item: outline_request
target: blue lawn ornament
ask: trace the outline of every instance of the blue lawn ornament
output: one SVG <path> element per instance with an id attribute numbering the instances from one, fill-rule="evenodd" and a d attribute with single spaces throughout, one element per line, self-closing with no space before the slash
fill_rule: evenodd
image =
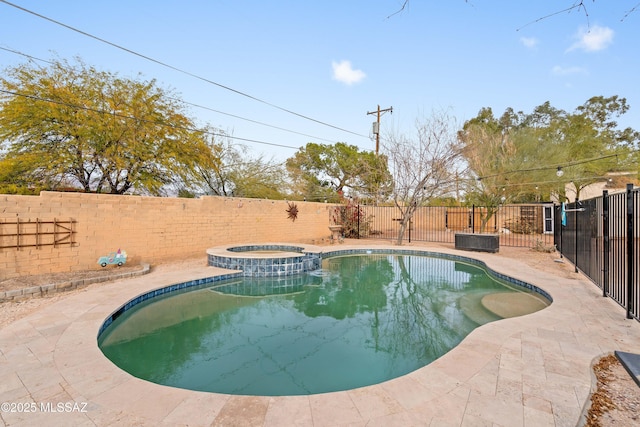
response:
<path id="1" fill-rule="evenodd" d="M 114 264 L 118 266 L 121 266 L 126 263 L 127 255 L 125 251 L 118 249 L 118 252 L 112 252 L 105 256 L 101 256 L 98 260 L 98 264 L 100 264 L 103 268 L 110 264 Z"/>

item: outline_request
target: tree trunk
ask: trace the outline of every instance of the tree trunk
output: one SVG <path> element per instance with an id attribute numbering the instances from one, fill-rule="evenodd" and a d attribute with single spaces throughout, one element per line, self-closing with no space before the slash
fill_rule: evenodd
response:
<path id="1" fill-rule="evenodd" d="M 401 245 L 404 237 L 405 232 L 410 225 L 411 224 L 411 220 L 416 209 L 416 205 L 415 207 L 413 203 L 408 207 L 407 207 L 406 211 L 402 212 L 402 218 L 400 222 L 400 228 L 396 242 L 397 245 Z"/>

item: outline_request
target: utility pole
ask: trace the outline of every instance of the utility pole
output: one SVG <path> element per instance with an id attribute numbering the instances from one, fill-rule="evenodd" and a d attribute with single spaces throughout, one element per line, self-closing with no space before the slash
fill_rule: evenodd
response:
<path id="1" fill-rule="evenodd" d="M 389 112 L 392 113 L 393 111 L 393 107 L 390 107 L 386 109 L 380 109 L 380 105 L 377 105 L 377 110 L 372 112 L 367 112 L 367 115 L 376 114 L 377 114 L 377 121 L 373 123 L 373 132 L 376 136 L 376 155 L 378 154 L 379 150 L 379 143 L 380 125 L 380 121 L 381 113 Z"/>

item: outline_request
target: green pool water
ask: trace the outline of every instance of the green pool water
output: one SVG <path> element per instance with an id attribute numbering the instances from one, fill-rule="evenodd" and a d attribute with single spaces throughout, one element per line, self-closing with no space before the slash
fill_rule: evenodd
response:
<path id="1" fill-rule="evenodd" d="M 304 395 L 349 389 L 379 383 L 408 373 L 428 364 L 454 347 L 468 334 L 481 324 L 502 318 L 485 301 L 509 307 L 510 295 L 521 309 L 515 311 L 518 315 L 544 308 L 549 302 L 537 294 L 497 281 L 480 268 L 469 264 L 436 257 L 374 254 L 337 257 L 324 260 L 321 271 L 279 279 L 244 278 L 200 287 L 145 301 L 116 319 L 99 337 L 99 345 L 104 354 L 116 365 L 135 376 L 155 383 L 193 390 L 243 395 Z"/>

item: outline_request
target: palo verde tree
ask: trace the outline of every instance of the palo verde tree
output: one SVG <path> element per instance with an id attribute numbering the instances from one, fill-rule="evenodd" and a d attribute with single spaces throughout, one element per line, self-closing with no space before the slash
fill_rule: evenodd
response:
<path id="1" fill-rule="evenodd" d="M 387 168 L 386 156 L 378 156 L 372 152 L 361 151 L 355 146 L 340 142 L 332 145 L 309 143 L 286 161 L 286 166 L 296 191 L 301 194 L 309 200 L 326 200 L 330 202 L 340 202 L 343 195 L 347 192 L 356 197 L 373 197 L 377 194 L 388 192 L 391 184 L 391 177 Z"/>
<path id="2" fill-rule="evenodd" d="M 400 216 L 400 228 L 397 239 L 397 244 L 401 245 L 406 231 L 417 208 L 431 200 L 452 194 L 455 190 L 457 176 L 461 173 L 460 148 L 456 135 L 457 129 L 455 118 L 445 111 L 432 112 L 430 117 L 416 121 L 416 135 L 412 138 L 402 135 L 391 134 L 386 137 L 382 145 L 382 150 L 387 155 L 394 183 L 392 193 L 394 205 L 398 208 Z"/>
<path id="3" fill-rule="evenodd" d="M 193 121 L 186 114 L 182 103 L 154 82 L 126 79 L 112 73 L 98 70 L 77 59 L 73 64 L 65 60 L 54 60 L 45 68 L 28 63 L 7 69 L 0 78 L 0 143 L 5 151 L 0 160 L 3 166 L 10 165 L 11 181 L 33 187 L 56 189 L 73 187 L 86 192 L 104 192 L 118 194 L 130 192 L 160 195 L 171 185 L 189 181 L 196 164 L 215 164 L 212 153 L 203 140 L 202 132 L 195 131 Z"/>

